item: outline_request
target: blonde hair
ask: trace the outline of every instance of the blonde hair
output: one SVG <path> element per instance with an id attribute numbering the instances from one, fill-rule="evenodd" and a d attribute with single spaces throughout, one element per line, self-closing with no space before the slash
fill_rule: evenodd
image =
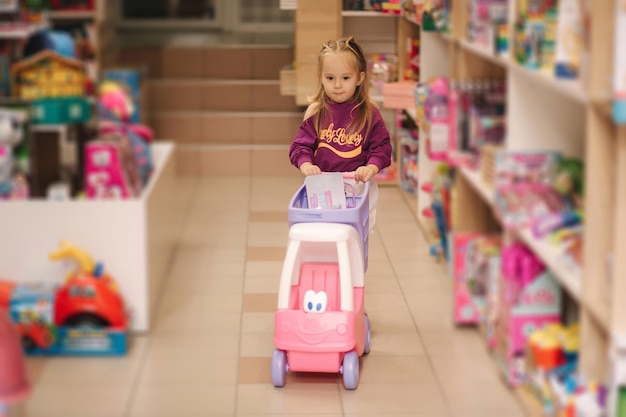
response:
<path id="1" fill-rule="evenodd" d="M 320 126 L 322 120 L 327 120 L 332 117 L 328 103 L 328 99 L 321 81 L 323 62 L 324 58 L 330 54 L 344 54 L 352 67 L 356 70 L 357 74 L 363 72 L 365 76 L 362 83 L 357 86 L 353 99 L 354 105 L 351 111 L 352 121 L 347 128 L 349 133 L 358 132 L 367 127 L 366 136 L 371 126 L 372 118 L 372 107 L 377 105 L 370 99 L 368 90 L 369 84 L 369 75 L 367 69 L 367 61 L 362 49 L 353 36 L 349 36 L 336 40 L 330 40 L 323 45 L 320 51 L 318 59 L 318 65 L 319 87 L 317 93 L 311 98 L 311 102 L 318 104 L 314 117 L 315 125 L 317 133 L 319 134 Z"/>

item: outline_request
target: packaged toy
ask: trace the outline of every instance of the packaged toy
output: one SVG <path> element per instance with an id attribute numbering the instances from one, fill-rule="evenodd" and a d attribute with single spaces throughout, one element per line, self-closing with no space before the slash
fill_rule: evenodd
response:
<path id="1" fill-rule="evenodd" d="M 584 61 L 585 45 L 588 37 L 584 16 L 586 12 L 583 8 L 583 2 L 575 0 L 560 0 L 558 7 L 558 16 L 556 49 L 555 62 L 555 76 L 559 78 L 578 78 Z"/>
<path id="2" fill-rule="evenodd" d="M 546 325 L 560 322 L 562 292 L 557 281 L 545 268 L 535 255 L 518 242 L 505 246 L 502 251 L 502 279 L 500 309 L 495 329 L 494 348 L 498 365 L 509 384 L 514 385 L 520 384 L 526 376 L 525 369 L 525 355 L 528 338 L 533 331 Z"/>
<path id="3" fill-rule="evenodd" d="M 116 133 L 127 136 L 131 144 L 131 148 L 135 162 L 142 185 L 146 185 L 152 171 L 153 167 L 151 144 L 153 137 L 153 131 L 149 127 L 140 124 L 130 123 L 131 115 L 135 112 L 132 100 L 119 84 L 111 81 L 107 81 L 101 85 L 100 89 L 99 104 L 99 113 L 101 121 L 99 129 L 101 134 Z"/>
<path id="4" fill-rule="evenodd" d="M 486 321 L 486 306 L 489 295 L 489 289 L 495 287 L 494 283 L 499 279 L 500 265 L 500 257 L 501 235 L 488 235 L 480 233 L 455 233 L 452 240 L 454 257 L 452 261 L 453 265 L 454 319 L 456 324 L 466 324 L 477 325 Z"/>
<path id="5" fill-rule="evenodd" d="M 87 198 L 94 199 L 123 199 L 141 195 L 142 185 L 132 151 L 132 145 L 128 137 L 119 133 L 108 133 L 100 136 L 97 140 L 87 143 L 85 147 L 85 183 Z"/>
<path id="6" fill-rule="evenodd" d="M 50 260 L 72 259 L 76 262 L 77 268 L 69 273 L 59 284 L 33 283 L 14 283 L 7 281 L 0 281 L 0 307 L 5 306 L 20 335 L 23 347 L 26 353 L 32 355 L 117 355 L 126 353 L 127 340 L 128 318 L 123 299 L 112 276 L 105 271 L 102 263 L 94 261 L 86 251 L 68 242 L 61 242 L 59 248 L 50 254 Z"/>
<path id="7" fill-rule="evenodd" d="M 424 103 L 424 111 L 429 124 L 429 130 L 426 145 L 427 151 L 431 160 L 442 161 L 446 161 L 448 152 L 450 145 L 454 142 L 453 135 L 453 117 L 450 113 L 450 96 L 451 90 L 447 78 L 440 77 L 432 81 L 429 86 L 427 96 Z"/>
<path id="8" fill-rule="evenodd" d="M 66 57 L 52 50 L 44 50 L 12 65 L 11 70 L 13 74 L 13 95 L 26 100 L 30 100 L 57 97 L 84 97 L 86 84 L 83 63 L 75 59 Z"/>
<path id="9" fill-rule="evenodd" d="M 563 153 L 556 151 L 513 151 L 499 150 L 496 154 L 494 180 L 494 184 L 496 188 L 501 185 L 521 183 L 530 183 L 553 184 L 555 179 L 559 163 Z"/>
<path id="10" fill-rule="evenodd" d="M 0 199 L 23 199 L 28 197 L 29 193 L 28 181 L 26 181 L 25 174 L 17 165 L 15 159 L 15 149 L 23 142 L 24 136 L 24 126 L 28 118 L 26 112 L 6 109 L 0 109 Z"/>

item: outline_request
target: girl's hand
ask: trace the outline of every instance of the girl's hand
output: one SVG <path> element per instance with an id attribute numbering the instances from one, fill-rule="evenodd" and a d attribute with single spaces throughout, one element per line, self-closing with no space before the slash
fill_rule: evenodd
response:
<path id="1" fill-rule="evenodd" d="M 371 164 L 370 165 L 364 166 L 359 167 L 355 172 L 355 180 L 358 184 L 358 182 L 366 182 L 373 178 L 379 171 L 378 166 Z"/>
<path id="2" fill-rule="evenodd" d="M 306 176 L 317 175 L 322 173 L 320 168 L 317 166 L 309 162 L 305 162 L 300 166 L 300 170 L 302 174 Z"/>

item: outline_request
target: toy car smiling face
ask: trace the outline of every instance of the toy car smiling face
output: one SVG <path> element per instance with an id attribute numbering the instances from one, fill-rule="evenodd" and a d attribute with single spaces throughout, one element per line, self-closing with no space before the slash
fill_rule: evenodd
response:
<path id="1" fill-rule="evenodd" d="M 328 294 L 324 291 L 315 292 L 314 290 L 308 290 L 305 294 L 303 302 L 303 308 L 305 312 L 312 313 L 323 313 L 326 311 L 328 304 Z"/>

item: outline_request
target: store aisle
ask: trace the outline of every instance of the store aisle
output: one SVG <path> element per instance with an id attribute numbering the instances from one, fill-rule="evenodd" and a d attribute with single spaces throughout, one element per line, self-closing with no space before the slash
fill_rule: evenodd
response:
<path id="1" fill-rule="evenodd" d="M 442 268 L 428 256 L 427 243 L 400 191 L 394 187 L 381 187 L 377 229 L 370 239 L 369 269 L 366 275 L 366 305 L 372 324 L 372 351 L 362 359 L 360 386 L 354 391 L 346 391 L 337 375 L 289 375 L 284 389 L 272 387 L 269 371 L 277 288 L 287 236 L 287 205 L 292 194 L 301 183 L 301 177 L 235 177 L 199 179 L 177 253 L 170 267 L 151 334 L 133 337 L 129 355 L 124 358 L 75 358 L 27 359 L 35 390 L 29 400 L 10 414 L 31 417 L 253 417 L 285 416 L 312 417 L 515 417 L 523 415 L 517 401 L 501 381 L 476 331 L 452 327 L 449 281 Z"/>

